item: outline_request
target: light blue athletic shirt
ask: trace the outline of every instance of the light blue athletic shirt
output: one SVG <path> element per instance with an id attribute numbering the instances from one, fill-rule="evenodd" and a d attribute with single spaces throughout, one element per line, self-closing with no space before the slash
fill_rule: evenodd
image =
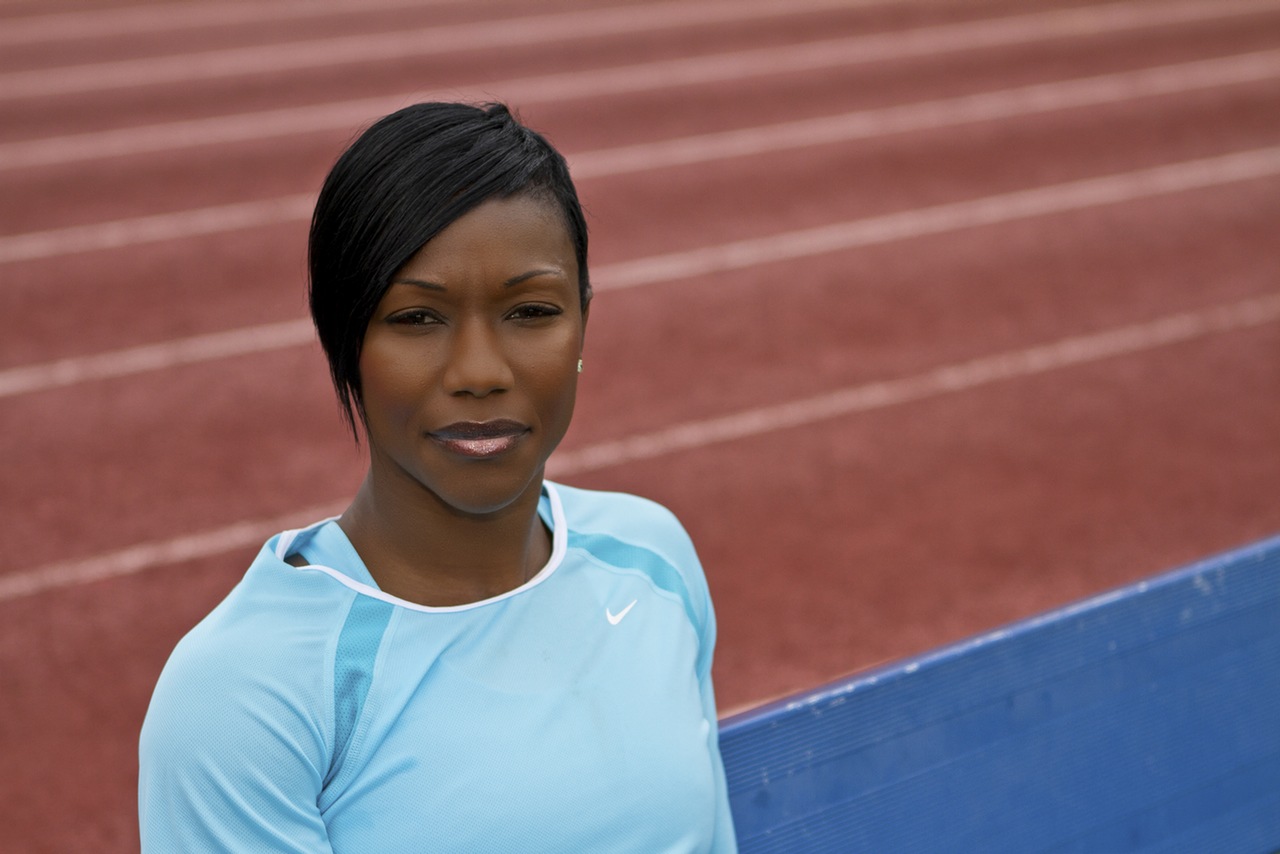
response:
<path id="1" fill-rule="evenodd" d="M 728 852 L 736 850 L 720 758 L 710 671 L 716 627 L 704 575 L 687 534 L 666 509 L 637 497 L 547 485 L 538 511 L 553 533 L 553 556 L 533 579 L 504 595 L 463 606 L 430 608 L 381 593 L 339 526 L 331 521 L 271 538 L 230 595 L 180 642 L 159 679 L 141 734 L 139 807 L 143 851 L 404 852 Z M 311 565 L 295 568 L 283 559 L 299 554 Z"/>

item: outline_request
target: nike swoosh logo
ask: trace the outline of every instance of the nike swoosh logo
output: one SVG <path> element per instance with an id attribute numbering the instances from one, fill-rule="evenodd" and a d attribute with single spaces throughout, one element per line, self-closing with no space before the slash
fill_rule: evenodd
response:
<path id="1" fill-rule="evenodd" d="M 606 609 L 606 617 L 611 625 L 616 625 L 621 622 L 638 601 L 633 599 L 622 611 L 615 615 L 611 611 L 607 606 Z"/>

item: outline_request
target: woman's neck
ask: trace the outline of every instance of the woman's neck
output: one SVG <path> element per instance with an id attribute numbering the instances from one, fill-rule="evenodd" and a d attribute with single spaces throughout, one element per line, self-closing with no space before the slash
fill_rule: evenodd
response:
<path id="1" fill-rule="evenodd" d="M 541 491 L 541 477 L 535 479 L 528 490 L 503 509 L 482 515 L 464 514 L 444 504 L 438 497 L 417 483 L 388 485 L 371 470 L 350 506 L 337 521 L 382 591 L 407 601 L 437 607 L 465 604 L 490 598 L 522 585 L 546 564 L 552 552 L 552 535 L 537 514 Z"/>

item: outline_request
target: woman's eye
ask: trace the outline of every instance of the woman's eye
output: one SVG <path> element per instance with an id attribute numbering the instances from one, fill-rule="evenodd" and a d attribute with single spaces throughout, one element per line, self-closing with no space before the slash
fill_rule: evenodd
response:
<path id="1" fill-rule="evenodd" d="M 561 314 L 561 309 L 555 306 L 543 304 L 527 304 L 518 306 L 508 315 L 514 319 L 536 319 L 554 316 Z"/>
<path id="2" fill-rule="evenodd" d="M 406 310 L 393 315 L 388 318 L 389 322 L 396 324 L 411 325 L 425 325 L 435 323 L 439 320 L 433 313 L 425 310 Z"/>

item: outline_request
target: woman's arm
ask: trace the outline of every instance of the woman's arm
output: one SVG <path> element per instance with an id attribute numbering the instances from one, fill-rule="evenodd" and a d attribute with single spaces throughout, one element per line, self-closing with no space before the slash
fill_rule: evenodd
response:
<path id="1" fill-rule="evenodd" d="M 327 769 L 324 727 L 315 712 L 298 703 L 286 680 L 274 683 L 270 671 L 251 666 L 253 662 L 210 659 L 184 647 L 184 640 L 166 667 L 155 690 L 140 736 L 139 812 L 142 852 L 219 851 L 306 852 L 310 854 L 332 854 L 326 829 L 316 805 Z"/>

